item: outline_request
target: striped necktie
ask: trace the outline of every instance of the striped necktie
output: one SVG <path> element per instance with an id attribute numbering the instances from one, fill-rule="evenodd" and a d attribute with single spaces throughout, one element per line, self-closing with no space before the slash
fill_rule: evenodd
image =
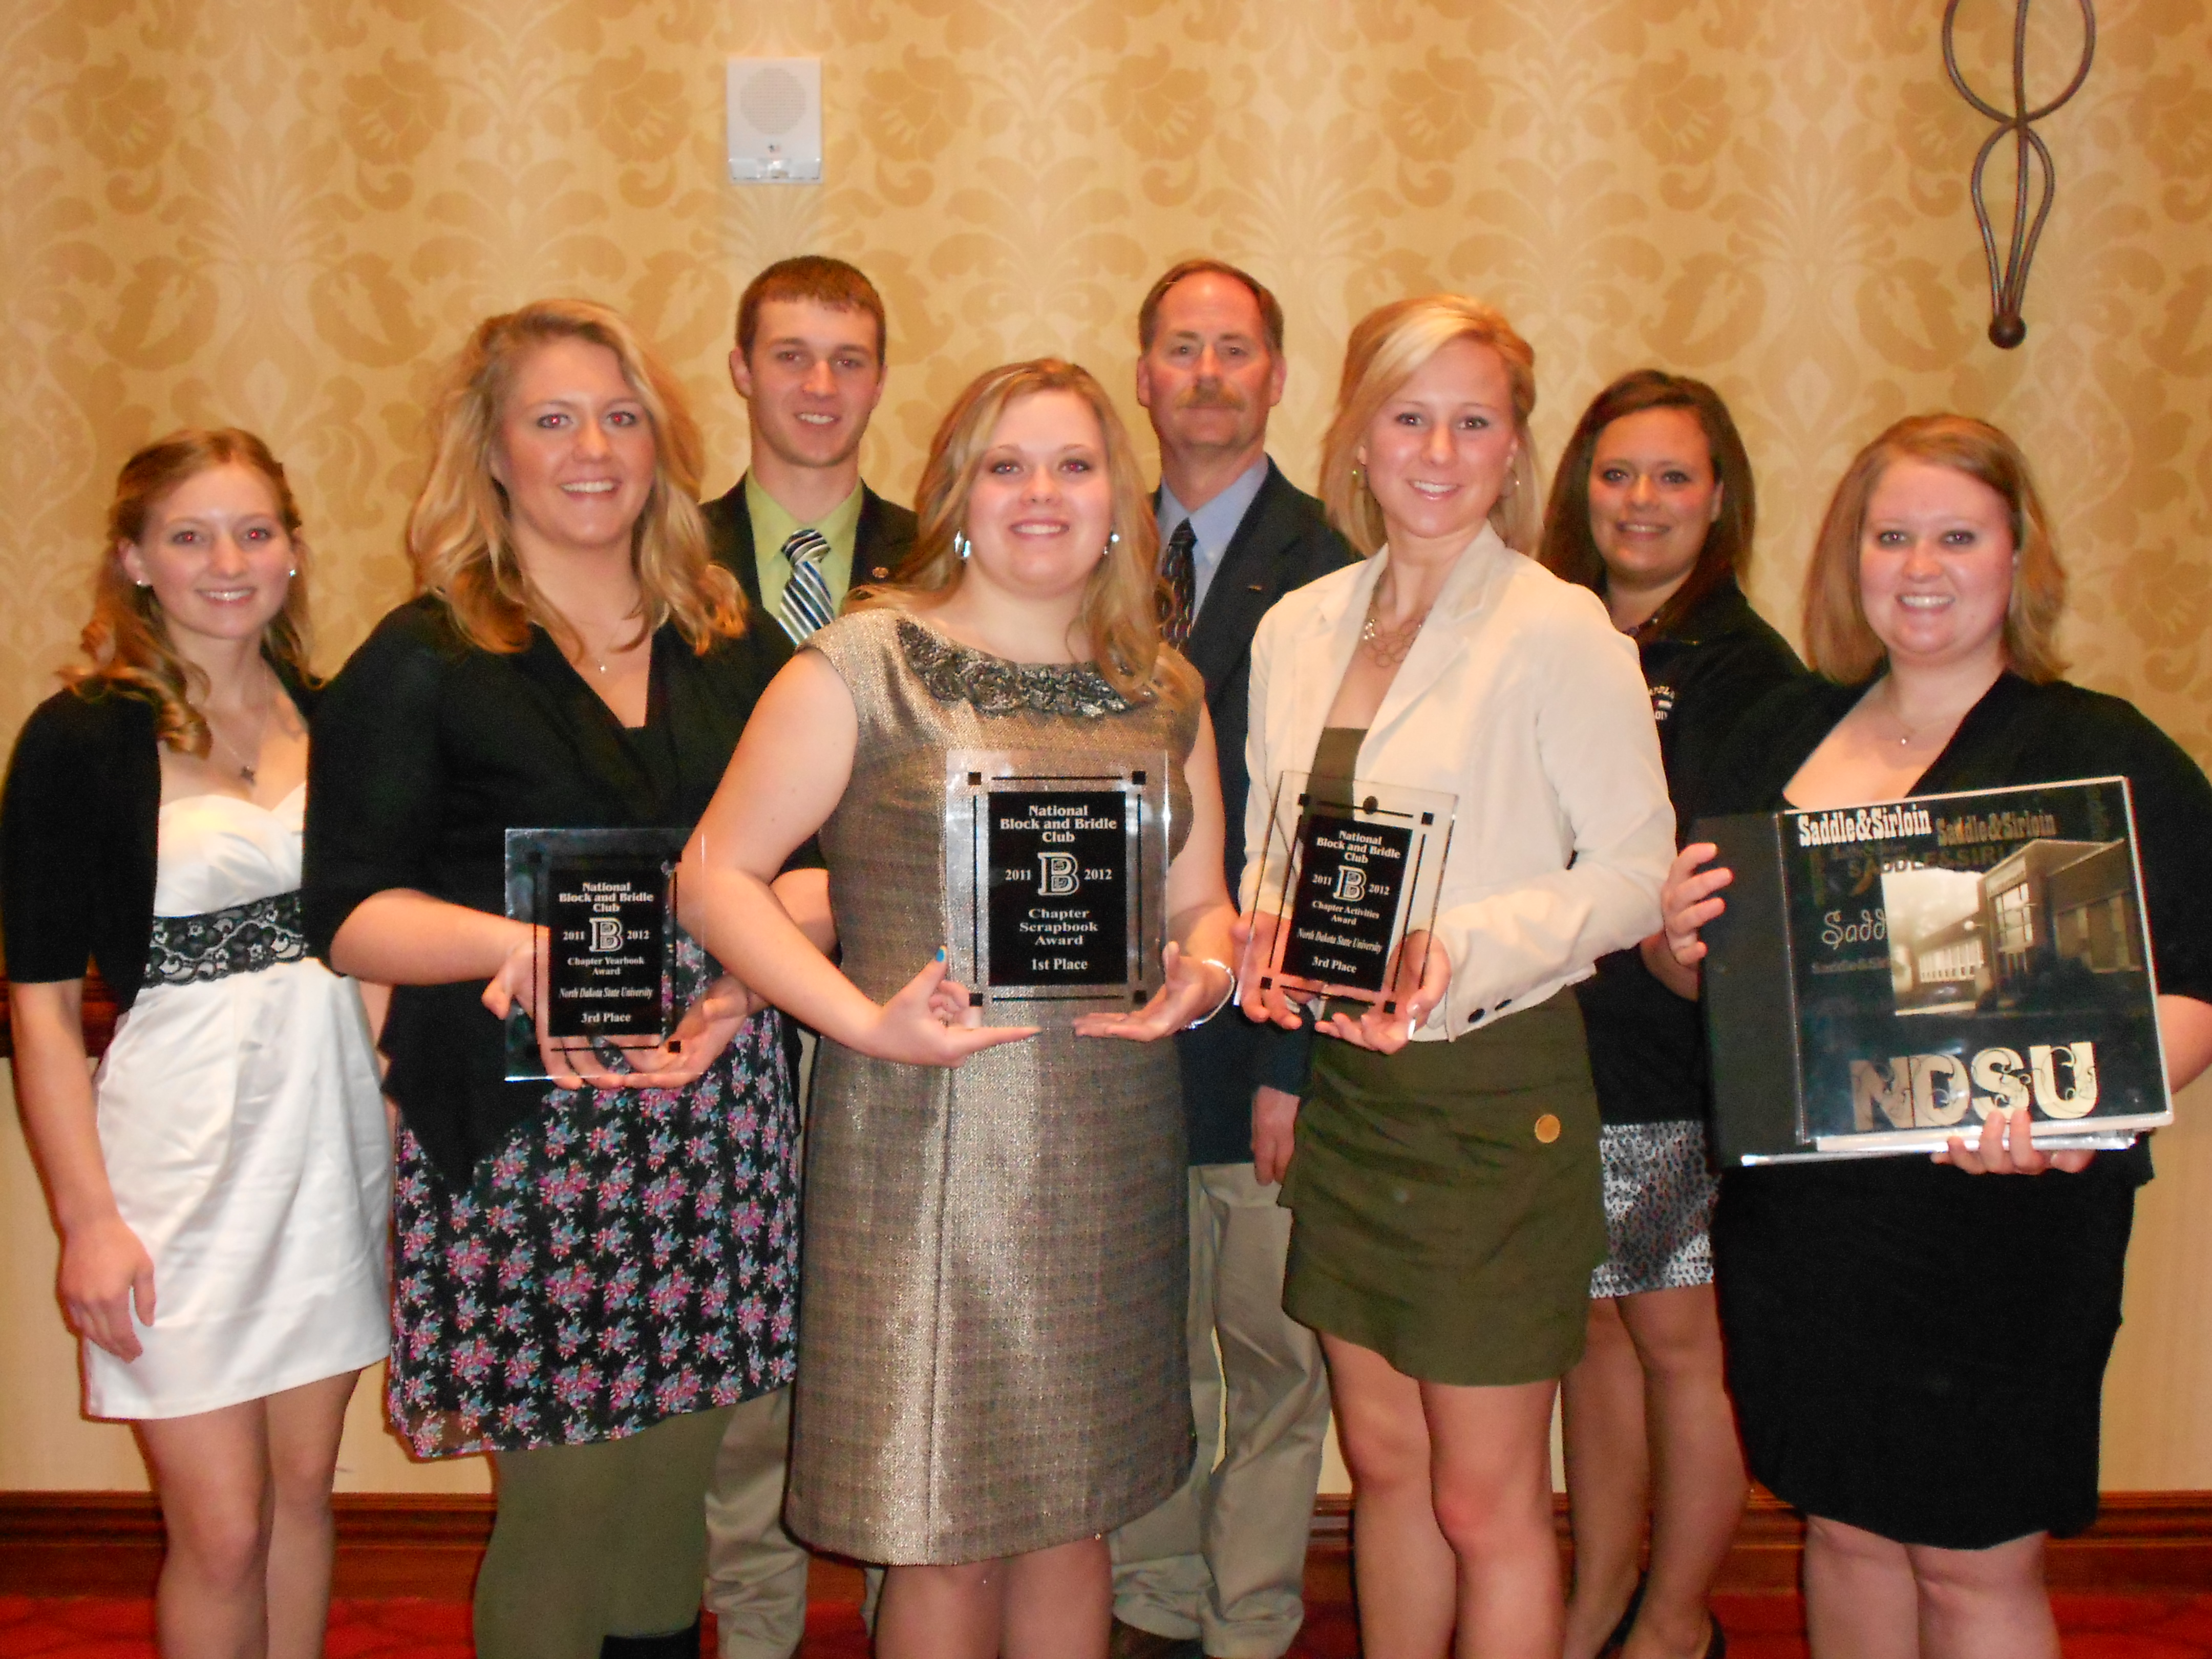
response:
<path id="1" fill-rule="evenodd" d="M 816 529 L 803 526 L 790 536 L 781 550 L 792 567 L 779 605 L 778 619 L 795 646 L 801 643 L 831 620 L 836 611 L 828 586 L 820 569 L 820 560 L 831 550 L 828 540 Z"/>
<path id="2" fill-rule="evenodd" d="M 1166 644 L 1180 648 L 1187 643 L 1195 611 L 1194 526 L 1188 516 L 1174 530 L 1163 552 L 1161 572 L 1165 588 L 1162 605 L 1162 633 Z"/>

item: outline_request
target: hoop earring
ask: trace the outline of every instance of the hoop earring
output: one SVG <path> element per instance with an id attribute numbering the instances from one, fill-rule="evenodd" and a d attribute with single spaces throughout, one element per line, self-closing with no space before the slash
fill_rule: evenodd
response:
<path id="1" fill-rule="evenodd" d="M 952 544 L 957 559 L 962 562 L 969 561 L 972 545 L 963 530 L 955 530 Z"/>

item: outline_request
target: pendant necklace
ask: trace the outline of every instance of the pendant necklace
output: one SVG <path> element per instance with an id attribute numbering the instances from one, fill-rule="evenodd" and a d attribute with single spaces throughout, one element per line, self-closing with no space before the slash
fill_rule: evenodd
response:
<path id="1" fill-rule="evenodd" d="M 264 740 L 275 699 L 273 692 L 264 702 L 257 726 L 251 762 L 243 759 L 234 770 L 250 791 L 258 786 L 258 764 L 261 749 Z M 234 757 L 240 757 L 241 753 L 209 720 L 208 726 L 213 744 L 230 749 Z"/>

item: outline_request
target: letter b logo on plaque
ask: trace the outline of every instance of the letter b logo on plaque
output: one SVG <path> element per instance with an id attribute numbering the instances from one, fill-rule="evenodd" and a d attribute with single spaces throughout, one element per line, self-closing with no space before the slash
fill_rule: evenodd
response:
<path id="1" fill-rule="evenodd" d="M 550 1037 L 599 1048 L 655 1047 L 668 1037 L 675 1024 L 674 978 L 678 959 L 675 873 L 688 835 L 684 830 L 664 829 L 509 829 L 504 840 L 507 915 L 543 928 L 550 946 L 546 1016 Z M 507 1077 L 511 1080 L 542 1079 L 546 1074 L 532 1020 L 518 1005 L 507 1019 Z"/>
<path id="2" fill-rule="evenodd" d="M 951 977 L 968 986 L 986 1024 L 1037 1024 L 1056 1015 L 1143 1006 L 1160 981 L 1168 855 L 1165 753 L 1104 757 L 1023 750 L 958 750 L 945 757 L 945 866 L 948 956 Z"/>
<path id="3" fill-rule="evenodd" d="M 1286 770 L 1278 780 L 1254 907 L 1256 913 L 1276 919 L 1262 963 L 1263 986 L 1279 982 L 1295 992 L 1375 1003 L 1393 1011 L 1400 952 L 1407 933 L 1433 927 L 1457 797 L 1365 781 L 1320 778 Z"/>

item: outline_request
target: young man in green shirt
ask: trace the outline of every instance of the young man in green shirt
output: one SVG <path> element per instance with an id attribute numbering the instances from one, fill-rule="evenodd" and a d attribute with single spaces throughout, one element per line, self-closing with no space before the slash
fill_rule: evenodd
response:
<path id="1" fill-rule="evenodd" d="M 809 254 L 778 262 L 756 276 L 742 296 L 729 368 L 733 386 L 747 406 L 752 447 L 747 471 L 730 492 L 704 507 L 714 556 L 733 570 L 752 605 L 781 626 L 794 647 L 840 610 L 852 585 L 889 579 L 903 558 L 914 536 L 914 515 L 876 495 L 860 478 L 859 447 L 884 385 L 886 325 L 883 301 L 865 274 L 844 261 Z"/>
<path id="2" fill-rule="evenodd" d="M 760 272 L 743 294 L 729 366 L 733 386 L 747 405 L 752 446 L 747 472 L 728 493 L 704 507 L 714 556 L 733 571 L 757 614 L 755 626 L 779 629 L 794 647 L 840 611 L 852 585 L 890 579 L 915 538 L 915 515 L 872 492 L 860 478 L 859 447 L 884 385 L 885 312 L 879 294 L 864 274 L 842 260 L 812 255 L 780 261 Z M 707 1503 L 709 1542 L 707 1601 L 718 1618 L 721 1659 L 790 1659 L 805 1632 L 808 1555 L 781 1526 L 789 1428 L 788 1387 L 739 1404 L 724 1436 Z"/>

